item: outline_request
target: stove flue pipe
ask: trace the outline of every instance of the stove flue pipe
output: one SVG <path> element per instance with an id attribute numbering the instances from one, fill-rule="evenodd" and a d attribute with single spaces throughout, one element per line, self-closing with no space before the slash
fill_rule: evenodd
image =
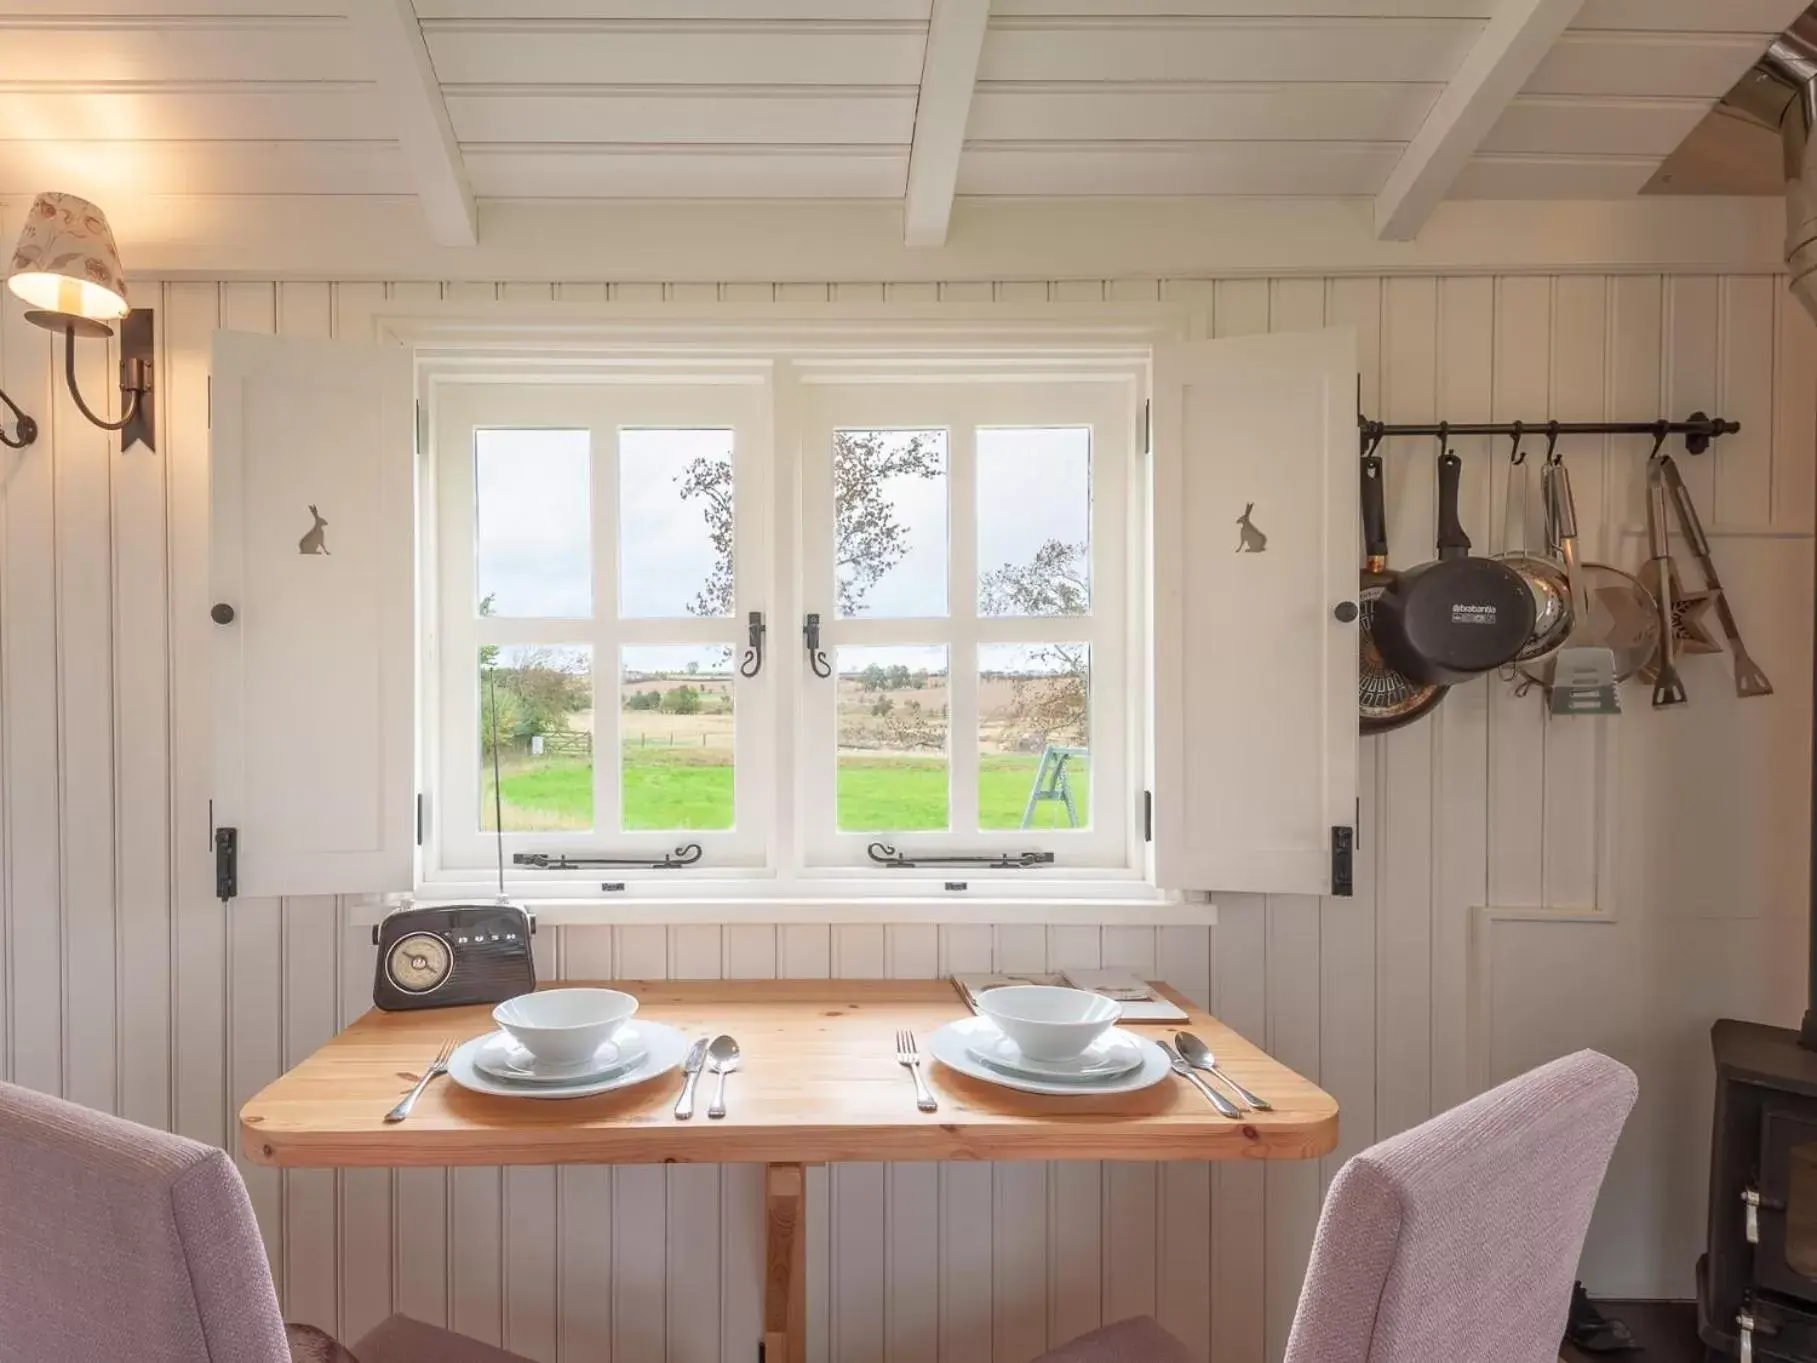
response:
<path id="1" fill-rule="evenodd" d="M 1782 144 L 1788 227 L 1785 254 L 1793 295 L 1817 319 L 1817 6 L 1813 6 L 1779 39 L 1726 101 L 1779 132 Z M 1807 1005 L 1800 1031 L 1801 1045 L 1817 1051 L 1817 753 L 1814 749 L 1812 764 L 1812 822 Z M 1814 667 L 1812 682 L 1813 735 L 1817 743 L 1817 671 Z"/>

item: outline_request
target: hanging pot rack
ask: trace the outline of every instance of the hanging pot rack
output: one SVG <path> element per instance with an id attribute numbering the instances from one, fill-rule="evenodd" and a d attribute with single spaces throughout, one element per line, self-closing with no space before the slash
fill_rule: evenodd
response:
<path id="1" fill-rule="evenodd" d="M 1708 416 L 1698 410 L 1682 421 L 1624 422 L 1567 422 L 1551 421 L 1483 423 L 1444 422 L 1407 424 L 1382 422 L 1359 417 L 1359 431 L 1364 454 L 1370 453 L 1387 439 L 1403 437 L 1438 438 L 1479 436 L 1548 438 L 1553 444 L 1565 436 L 1654 436 L 1657 446 L 1672 436 L 1683 436 L 1686 450 L 1693 455 L 1704 454 L 1719 437 L 1740 433 L 1741 423 Z"/>

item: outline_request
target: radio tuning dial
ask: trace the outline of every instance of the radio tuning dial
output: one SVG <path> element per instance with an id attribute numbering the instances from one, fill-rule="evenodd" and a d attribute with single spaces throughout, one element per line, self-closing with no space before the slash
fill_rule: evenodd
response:
<path id="1" fill-rule="evenodd" d="M 451 972 L 452 954 L 446 939 L 432 933 L 414 933 L 397 940 L 387 956 L 387 971 L 393 984 L 405 992 L 419 994 L 430 992 L 446 982 Z"/>

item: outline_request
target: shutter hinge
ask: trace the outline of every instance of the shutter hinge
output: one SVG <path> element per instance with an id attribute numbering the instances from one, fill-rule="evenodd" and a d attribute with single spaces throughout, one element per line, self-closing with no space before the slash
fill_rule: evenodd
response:
<path id="1" fill-rule="evenodd" d="M 1354 894 L 1353 879 L 1353 856 L 1355 844 L 1355 829 L 1348 826 L 1333 826 L 1331 849 L 1331 896 L 1336 897 L 1350 897 Z"/>
<path id="2" fill-rule="evenodd" d="M 206 377 L 206 403 L 205 428 L 212 430 L 212 373 Z"/>
<path id="3" fill-rule="evenodd" d="M 1143 825 L 1143 842 L 1152 843 L 1154 839 L 1154 799 L 1152 791 L 1144 790 L 1143 795 L 1142 821 Z"/>
<path id="4" fill-rule="evenodd" d="M 420 457 L 425 451 L 427 443 L 424 408 L 420 399 L 415 402 L 415 419 L 414 423 L 415 439 L 415 452 Z"/>
<path id="5" fill-rule="evenodd" d="M 415 838 L 416 846 L 422 847 L 424 839 L 424 795 L 419 792 L 416 796 L 415 821 Z"/>
<path id="6" fill-rule="evenodd" d="M 214 832 L 215 878 L 215 891 L 217 899 L 225 903 L 237 897 L 237 856 L 238 850 L 237 827 L 217 827 Z"/>
<path id="7" fill-rule="evenodd" d="M 1138 417 L 1137 448 L 1139 455 L 1151 454 L 1151 400 L 1145 397 Z"/>

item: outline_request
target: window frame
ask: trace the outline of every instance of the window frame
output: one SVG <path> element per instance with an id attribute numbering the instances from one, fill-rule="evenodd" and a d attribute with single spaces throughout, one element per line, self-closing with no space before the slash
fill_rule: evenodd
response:
<path id="1" fill-rule="evenodd" d="M 438 756 L 436 865 L 445 872 L 496 873 L 496 839 L 484 828 L 483 773 L 464 756 L 479 726 L 478 649 L 487 645 L 586 645 L 592 651 L 595 727 L 592 830 L 505 833 L 505 859 L 522 850 L 656 857 L 676 846 L 697 841 L 720 868 L 761 869 L 769 840 L 768 803 L 762 795 L 777 733 L 762 692 L 735 681 L 734 744 L 734 828 L 727 830 L 622 830 L 622 751 L 616 735 L 617 709 L 603 707 L 601 698 L 618 693 L 623 648 L 643 645 L 726 645 L 735 667 L 742 654 L 744 613 L 770 577 L 768 543 L 754 530 L 765 488 L 761 396 L 750 383 L 560 384 L 450 383 L 436 385 L 436 513 L 442 549 L 426 582 L 436 606 L 439 709 L 425 728 L 425 746 Z M 475 545 L 476 511 L 474 430 L 481 429 L 587 429 L 590 434 L 592 613 L 588 618 L 477 616 L 477 551 L 455 552 L 454 544 Z M 734 431 L 734 608 L 730 617 L 626 617 L 621 615 L 622 547 L 618 535 L 621 468 L 617 436 L 622 430 L 685 427 Z M 597 740 L 607 717 L 614 732 L 609 746 Z M 475 810 L 479 823 L 471 828 L 460 810 Z"/>
<path id="2" fill-rule="evenodd" d="M 906 855 L 1052 851 L 1070 871 L 1131 869 L 1132 740 L 1137 696 L 1129 687 L 1122 622 L 1131 610 L 1128 517 L 1133 425 L 1126 384 L 1114 378 L 1032 383 L 934 373 L 889 379 L 847 374 L 804 382 L 800 406 L 804 516 L 799 540 L 805 609 L 819 612 L 832 678 L 807 680 L 802 727 L 793 742 L 804 763 L 797 789 L 805 878 L 870 868 L 868 846 L 884 841 Z M 976 432 L 982 428 L 1088 427 L 1090 431 L 1092 611 L 1084 616 L 978 616 Z M 835 607 L 832 436 L 839 429 L 947 430 L 946 610 L 943 615 L 914 618 L 841 617 Z M 1087 829 L 978 830 L 978 647 L 995 643 L 1086 643 L 1091 649 L 1088 729 L 1092 751 L 1091 808 Z M 841 646 L 944 645 L 948 656 L 949 826 L 941 831 L 842 831 L 821 812 L 837 809 L 838 650 Z"/>
<path id="3" fill-rule="evenodd" d="M 426 803 L 416 897 L 444 899 L 497 893 L 490 855 L 482 866 L 453 865 L 441 853 L 443 685 L 437 580 L 443 549 L 437 511 L 443 390 L 451 385 L 560 384 L 756 384 L 764 414 L 740 470 L 740 500 L 762 498 L 775 543 L 794 543 L 800 535 L 805 458 L 800 407 L 803 390 L 824 383 L 929 381 L 1055 385 L 1054 393 L 1081 381 L 1113 386 L 1126 406 L 1123 535 L 1127 608 L 1121 631 L 1128 800 L 1117 810 L 1101 797 L 1093 824 L 1120 828 L 1126 855 L 1117 865 L 1068 863 L 1028 870 L 892 870 L 862 865 L 811 865 L 796 799 L 789 795 L 771 811 L 770 855 L 762 865 L 708 861 L 688 871 L 523 872 L 507 865 L 506 889 L 514 898 L 559 909 L 573 921 L 637 921 L 645 910 L 659 921 L 771 921 L 783 914 L 801 921 L 839 921 L 885 907 L 895 919 L 952 919 L 986 906 L 1038 905 L 1044 921 L 1107 921 L 1105 913 L 1143 916 L 1180 898 L 1153 888 L 1140 798 L 1153 760 L 1147 650 L 1150 624 L 1145 452 L 1137 435 L 1148 385 L 1148 346 L 1120 328 L 1096 342 L 1032 327 L 998 335 L 988 329 L 943 327 L 891 337 L 887 327 L 793 325 L 728 344 L 706 340 L 715 327 L 689 327 L 654 348 L 631 338 L 644 328 L 630 326 L 591 344 L 532 329 L 510 346 L 454 326 L 454 344 L 417 352 L 424 409 L 422 576 L 422 788 Z M 779 738 L 799 731 L 808 676 L 801 650 L 801 613 L 810 607 L 799 556 L 771 555 L 755 577 L 740 558 L 736 634 L 742 644 L 746 609 L 763 609 L 769 628 L 766 666 L 756 683 L 742 681 L 738 705 L 740 733 L 766 713 L 775 790 L 793 792 L 800 745 Z M 662 843 L 662 834 L 636 834 L 641 848 Z M 740 513 L 740 556 L 752 521 Z M 547 835 L 516 835 L 546 849 Z M 1069 617 L 1032 617 L 1037 633 L 1042 625 Z M 1094 656 L 1094 684 L 1105 672 Z"/>

